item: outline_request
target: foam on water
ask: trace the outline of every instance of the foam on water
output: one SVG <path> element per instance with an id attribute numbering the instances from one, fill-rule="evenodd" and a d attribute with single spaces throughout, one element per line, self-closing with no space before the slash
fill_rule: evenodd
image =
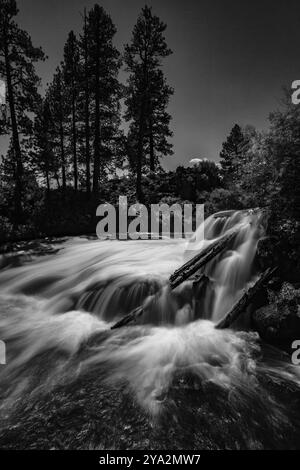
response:
<path id="1" fill-rule="evenodd" d="M 216 330 L 213 323 L 222 317 L 241 294 L 242 290 L 255 280 L 257 274 L 254 261 L 257 243 L 264 232 L 259 213 L 240 212 L 212 216 L 204 222 L 205 239 L 192 251 L 188 240 L 113 241 L 90 241 L 83 239 L 74 239 L 65 243 L 58 254 L 36 259 L 24 266 L 2 270 L 0 274 L 0 338 L 7 343 L 7 365 L 1 371 L 2 385 L 6 390 L 5 396 L 11 401 L 28 387 L 36 370 L 33 366 L 42 355 L 46 355 L 46 371 L 38 388 L 48 387 L 62 380 L 72 380 L 92 369 L 103 375 L 103 380 L 111 384 L 125 383 L 134 394 L 139 404 L 155 415 L 163 408 L 165 397 L 177 378 L 189 374 L 199 383 L 211 382 L 224 389 L 238 391 L 241 400 L 255 392 L 259 398 L 256 373 L 280 377 L 299 386 L 299 371 L 286 362 L 273 364 L 257 362 L 260 348 L 256 334 Z M 168 276 L 188 258 L 233 229 L 238 233 L 230 247 L 206 266 L 205 271 L 210 281 L 201 303 L 194 302 L 190 280 L 173 292 L 168 289 Z M 142 303 L 145 307 L 145 313 L 138 325 L 111 331 L 110 325 Z M 87 355 L 79 354 L 86 349 Z"/>

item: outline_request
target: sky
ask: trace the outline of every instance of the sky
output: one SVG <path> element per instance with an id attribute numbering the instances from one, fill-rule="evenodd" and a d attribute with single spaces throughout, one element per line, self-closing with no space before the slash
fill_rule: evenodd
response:
<path id="1" fill-rule="evenodd" d="M 169 46 L 174 53 L 165 60 L 164 69 L 168 82 L 176 90 L 169 104 L 169 111 L 172 116 L 174 155 L 164 159 L 164 168 L 173 169 L 180 164 L 187 165 L 192 158 L 206 158 L 217 161 L 222 145 L 234 124 L 246 125 L 251 124 L 261 130 L 267 128 L 269 112 L 279 109 L 283 86 L 291 87 L 291 82 L 300 78 L 300 4 L 299 0 L 161 0 L 148 0 L 147 4 L 152 7 L 154 12 L 167 24 L 166 37 Z M 38 65 L 37 70 L 42 79 L 43 87 L 51 81 L 54 70 L 61 60 L 65 41 L 70 30 L 78 32 L 82 29 L 82 14 L 84 7 L 91 8 L 96 0 L 18 0 L 19 12 L 17 20 L 22 28 L 26 29 L 31 35 L 34 45 L 42 46 L 48 57 L 47 61 Z M 145 4 L 145 0 L 103 0 L 99 2 L 111 16 L 118 30 L 115 39 L 116 46 L 121 50 L 130 39 L 132 30 L 141 9 Z M 6 144 L 5 138 L 0 137 L 0 154 Z M 123 71 L 120 75 L 121 81 L 126 78 Z"/>

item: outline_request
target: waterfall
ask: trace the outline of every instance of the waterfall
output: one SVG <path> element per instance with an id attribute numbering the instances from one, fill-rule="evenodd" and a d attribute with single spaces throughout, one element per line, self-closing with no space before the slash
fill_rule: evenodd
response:
<path id="1" fill-rule="evenodd" d="M 260 211 L 228 211 L 219 213 L 213 215 L 204 221 L 204 240 L 194 247 L 194 251 L 205 248 L 215 241 L 219 239 L 232 231 L 236 231 L 236 236 L 231 244 L 226 250 L 207 265 L 203 272 L 211 279 L 212 287 L 211 292 L 206 295 L 206 301 L 205 316 L 215 321 L 219 320 L 228 312 L 235 302 L 240 297 L 243 290 L 248 287 L 250 283 L 254 281 L 257 274 L 254 264 L 257 245 L 260 238 L 265 235 L 265 230 L 263 222 L 263 217 Z M 203 229 L 199 227 L 199 231 Z"/>
<path id="2" fill-rule="evenodd" d="M 193 240 L 175 239 L 126 241 L 74 238 L 63 243 L 57 253 L 33 259 L 18 267 L 8 267 L 0 271 L 0 338 L 7 344 L 7 366 L 0 368 L 1 398 L 0 412 L 6 413 L 27 393 L 42 393 L 66 381 L 71 382 L 91 371 L 113 387 L 120 383 L 125 384 L 135 397 L 138 404 L 153 416 L 164 412 L 169 392 L 176 381 L 188 375 L 198 387 L 210 383 L 228 393 L 234 392 L 238 400 L 250 409 L 254 401 L 265 407 L 259 386 L 261 376 L 299 386 L 299 371 L 284 359 L 261 359 L 261 346 L 256 333 L 241 333 L 230 330 L 216 330 L 214 325 L 232 306 L 246 288 L 254 282 L 258 274 L 255 262 L 257 242 L 264 234 L 263 218 L 259 211 L 232 211 L 215 214 L 204 221 L 204 239 L 195 244 Z M 195 299 L 192 282 L 188 280 L 172 292 L 168 287 L 168 277 L 189 258 L 233 230 L 236 234 L 230 245 L 202 270 L 210 280 L 200 299 Z M 110 329 L 114 323 L 140 304 L 145 307 L 139 324 L 117 330 Z M 281 424 L 281 410 L 277 403 L 266 398 L 272 416 Z"/>
<path id="3" fill-rule="evenodd" d="M 28 265 L 4 272 L 0 276 L 1 291 L 6 294 L 26 294 L 45 299 L 46 310 L 52 314 L 78 310 L 94 314 L 101 320 L 109 322 L 119 319 L 136 307 L 142 304 L 146 306 L 143 322 L 155 324 L 182 324 L 201 318 L 217 321 L 227 312 L 250 282 L 254 280 L 256 274 L 253 263 L 259 238 L 264 232 L 260 213 L 241 211 L 215 214 L 204 221 L 204 227 L 198 227 L 199 231 L 203 230 L 204 239 L 195 245 L 192 240 L 110 241 L 89 241 L 77 239 L 72 243 L 67 243 L 57 255 L 37 260 Z M 187 282 L 173 293 L 168 291 L 168 276 L 188 258 L 233 230 L 237 231 L 236 236 L 229 247 L 206 266 L 204 271 L 210 280 L 200 308 L 192 308 L 191 282 Z"/>

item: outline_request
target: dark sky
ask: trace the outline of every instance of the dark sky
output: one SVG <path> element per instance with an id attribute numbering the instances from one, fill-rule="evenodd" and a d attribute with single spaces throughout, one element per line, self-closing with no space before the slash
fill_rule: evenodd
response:
<path id="1" fill-rule="evenodd" d="M 261 129 L 266 127 L 269 112 L 279 107 L 282 85 L 290 86 L 293 80 L 300 79 L 300 0 L 148 0 L 154 11 L 168 26 L 166 33 L 167 41 L 174 53 L 166 60 L 165 69 L 169 82 L 175 89 L 175 94 L 171 101 L 169 109 L 173 117 L 172 126 L 174 133 L 173 139 L 175 156 L 165 159 L 164 166 L 171 169 L 182 163 L 186 164 L 191 158 L 202 157 L 217 160 L 222 143 L 236 121 L 240 125 L 252 124 Z M 37 67 L 44 84 L 49 81 L 62 56 L 63 45 L 70 30 L 80 31 L 82 22 L 79 12 L 94 5 L 95 0 L 18 0 L 20 12 L 18 19 L 21 26 L 30 32 L 35 45 L 41 45 L 50 58 Z M 100 4 L 109 12 L 117 27 L 116 43 L 119 48 L 129 41 L 136 18 L 145 1 L 141 0 L 103 0 Z"/>

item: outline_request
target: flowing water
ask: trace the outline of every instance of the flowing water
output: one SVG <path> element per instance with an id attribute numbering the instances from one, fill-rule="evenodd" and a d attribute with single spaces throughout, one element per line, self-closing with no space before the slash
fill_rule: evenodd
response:
<path id="1" fill-rule="evenodd" d="M 17 267 L 8 266 L 0 271 L 0 339 L 6 343 L 7 365 L 0 366 L 1 394 L 0 411 L 5 427 L 3 436 L 16 420 L 16 409 L 18 420 L 23 420 L 28 399 L 35 401 L 60 387 L 67 386 L 74 391 L 78 382 L 92 376 L 111 390 L 125 389 L 138 409 L 142 410 L 151 426 L 171 414 L 178 426 L 178 416 L 193 415 L 193 436 L 200 432 L 213 436 L 212 424 L 219 429 L 219 437 L 229 427 L 235 438 L 222 438 L 221 444 L 210 437 L 210 445 L 238 448 L 288 447 L 287 436 L 293 436 L 293 447 L 299 443 L 298 402 L 300 373 L 285 356 L 261 343 L 256 333 L 214 329 L 215 323 L 222 318 L 249 285 L 254 282 L 258 274 L 255 263 L 256 243 L 264 234 L 263 218 L 259 212 L 236 211 L 217 214 L 204 221 L 204 239 L 196 245 L 187 240 L 172 239 L 128 241 L 92 240 L 78 237 L 64 242 L 57 253 L 33 259 Z M 209 281 L 198 299 L 191 281 L 187 281 L 171 292 L 168 287 L 168 277 L 184 262 L 202 249 L 233 230 L 237 233 L 229 248 L 208 264 L 204 271 Z M 145 307 L 138 324 L 115 330 L 110 329 L 113 324 L 140 304 Z M 185 422 L 182 432 L 187 432 Z"/>

